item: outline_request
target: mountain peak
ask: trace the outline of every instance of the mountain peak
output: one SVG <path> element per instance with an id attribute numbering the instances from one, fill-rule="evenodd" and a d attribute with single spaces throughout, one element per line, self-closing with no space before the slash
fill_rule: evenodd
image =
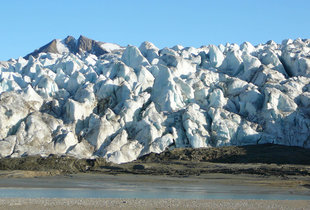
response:
<path id="1" fill-rule="evenodd" d="M 45 52 L 43 53 L 59 53 L 59 51 L 57 49 L 57 40 L 55 39 L 53 40 L 47 44 L 36 50 L 29 54 L 24 57 L 26 59 L 27 59 L 31 56 L 36 57 L 40 54 L 39 53 Z"/>
<path id="2" fill-rule="evenodd" d="M 65 45 L 68 47 L 70 52 L 76 53 L 77 51 L 77 46 L 76 44 L 77 42 L 75 38 L 71 36 L 67 36 L 64 40 Z"/>
<path id="3" fill-rule="evenodd" d="M 86 52 L 87 53 L 96 54 L 94 55 L 99 56 L 110 52 L 110 50 L 103 47 L 105 43 L 103 42 L 96 41 L 82 35 L 80 35 L 80 36 L 77 40 L 72 36 L 68 36 L 63 40 L 61 40 L 55 39 L 24 57 L 26 59 L 27 59 L 31 56 L 36 57 L 41 53 L 53 53 L 58 54 L 67 53 L 69 52 L 75 54 L 82 54 Z M 117 45 L 119 48 L 120 50 L 120 46 Z"/>

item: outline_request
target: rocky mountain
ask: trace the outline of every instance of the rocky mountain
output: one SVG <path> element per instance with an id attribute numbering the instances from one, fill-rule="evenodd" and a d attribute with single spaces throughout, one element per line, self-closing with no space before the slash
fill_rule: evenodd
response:
<path id="1" fill-rule="evenodd" d="M 89 53 L 93 54 L 97 56 L 103 55 L 110 52 L 113 50 L 121 48 L 119 45 L 108 43 L 101 42 L 93 40 L 81 35 L 77 40 L 73 37 L 69 36 L 63 40 L 59 40 L 55 39 L 52 41 L 24 57 L 25 59 L 29 59 L 30 56 L 37 57 L 38 57 L 40 53 L 57 53 L 55 54 L 70 53 L 76 54 Z"/>
<path id="2" fill-rule="evenodd" d="M 246 145 L 270 143 L 310 148 L 310 39 L 284 40 L 281 45 L 272 41 L 254 46 L 246 41 L 242 45 L 232 44 L 203 46 L 199 48 L 176 46 L 169 48 L 159 49 L 151 42 L 143 42 L 140 47 L 130 46 L 124 47 L 114 44 L 95 41 L 82 36 L 77 40 L 70 36 L 63 40 L 55 40 L 24 57 L 0 62 L 0 157 L 18 157 L 28 155 L 39 155 L 46 156 L 50 154 L 67 155 L 89 158 L 99 156 L 116 163 L 128 162 L 151 152 L 160 153 L 167 149 L 190 147 L 194 148 L 205 147 L 218 147 L 226 145 Z"/>

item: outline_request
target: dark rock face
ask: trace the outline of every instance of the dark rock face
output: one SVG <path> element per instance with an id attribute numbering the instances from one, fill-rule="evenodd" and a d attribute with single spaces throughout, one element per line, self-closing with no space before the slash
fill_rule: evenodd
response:
<path id="1" fill-rule="evenodd" d="M 108 52 L 100 47 L 100 42 L 98 42 L 94 40 L 88 38 L 84 36 L 80 36 L 77 43 L 77 52 L 79 53 L 86 52 L 94 54 L 97 56 L 99 56 L 108 53 Z"/>
<path id="2" fill-rule="evenodd" d="M 68 36 L 68 37 L 64 39 L 64 43 L 71 53 L 77 54 L 81 54 L 85 52 L 94 54 L 97 56 L 99 56 L 107 53 L 109 53 L 100 46 L 101 42 L 100 42 L 93 40 L 81 35 L 77 41 L 73 36 Z M 54 40 L 40 48 L 29 54 L 23 58 L 27 59 L 31 56 L 36 57 L 41 53 L 43 52 L 48 53 L 56 53 L 56 54 L 60 53 L 57 48 L 57 41 L 55 38 Z"/>
<path id="3" fill-rule="evenodd" d="M 83 36 L 80 36 L 78 40 L 77 47 L 79 53 L 82 53 L 84 51 L 88 52 L 92 51 L 93 46 L 95 41 Z"/>
<path id="4" fill-rule="evenodd" d="M 93 49 L 92 47 L 93 53 L 94 54 L 97 56 L 98 56 L 108 53 L 107 51 L 102 48 L 101 47 L 99 43 L 98 42 L 94 42 L 93 45 Z"/>
<path id="5" fill-rule="evenodd" d="M 25 56 L 24 58 L 27 59 L 31 56 L 36 57 L 40 54 L 39 53 L 45 52 L 46 53 L 59 53 L 57 49 L 56 43 L 56 39 L 54 39 L 54 40 L 45 45 L 31 53 Z"/>
<path id="6" fill-rule="evenodd" d="M 71 52 L 76 53 L 77 51 L 77 46 L 76 44 L 77 42 L 75 38 L 71 36 L 68 36 L 64 41 L 66 45 L 70 51 Z"/>

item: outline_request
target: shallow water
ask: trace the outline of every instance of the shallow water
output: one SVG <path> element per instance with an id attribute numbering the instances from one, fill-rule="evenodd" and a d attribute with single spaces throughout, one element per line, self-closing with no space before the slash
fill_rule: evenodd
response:
<path id="1" fill-rule="evenodd" d="M 11 178 L 0 179 L 0 197 L 5 198 L 14 198 L 18 197 L 25 198 L 154 198 L 152 199 L 161 198 L 192 199 L 255 199 L 278 200 L 310 200 L 310 190 L 305 189 L 301 189 L 252 185 L 243 185 L 241 179 L 241 185 L 237 185 L 226 179 L 216 179 L 212 180 L 184 178 L 171 178 L 131 176 L 88 176 L 58 177 L 30 178 L 21 178 L 17 179 Z"/>
<path id="2" fill-rule="evenodd" d="M 2 188 L 0 191 L 0 197 L 3 198 L 128 198 L 161 199 L 165 198 L 188 199 L 253 199 L 276 200 L 310 200 L 310 195 L 302 195 L 276 194 L 266 194 L 243 192 L 215 192 L 195 190 L 189 190 L 185 189 L 181 191 L 172 190 L 167 188 L 163 189 L 150 190 L 140 189 L 137 190 L 123 189 L 114 190 L 110 189 L 82 189 L 74 188 L 70 189 L 66 188 L 65 189 L 59 188 Z"/>

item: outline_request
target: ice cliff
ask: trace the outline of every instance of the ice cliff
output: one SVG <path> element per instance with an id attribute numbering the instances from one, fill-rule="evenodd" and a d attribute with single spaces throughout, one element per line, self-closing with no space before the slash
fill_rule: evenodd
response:
<path id="1" fill-rule="evenodd" d="M 199 48 L 176 46 L 159 50 L 155 45 L 149 42 L 144 42 L 138 47 L 132 46 L 122 47 L 114 44 L 95 41 L 82 36 L 77 40 L 71 36 L 61 40 L 55 40 L 24 57 L 0 62 L 0 157 L 16 157 L 28 155 L 36 155 L 63 154 L 89 158 L 99 156 L 116 163 L 122 163 L 134 160 L 143 155 L 153 152 L 157 153 L 178 147 L 217 147 L 227 145 L 240 145 L 272 143 L 310 148 L 310 39 L 284 40 L 281 45 L 272 41 L 254 46 L 246 41 L 242 45 L 233 44 L 204 46 Z"/>

